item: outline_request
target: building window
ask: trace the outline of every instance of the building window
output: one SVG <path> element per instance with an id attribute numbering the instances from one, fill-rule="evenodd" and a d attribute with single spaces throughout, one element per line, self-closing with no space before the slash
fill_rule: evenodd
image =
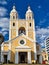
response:
<path id="1" fill-rule="evenodd" d="M 31 17 L 28 18 L 31 19 Z"/>
<path id="2" fill-rule="evenodd" d="M 30 22 L 30 26 L 31 28 L 31 24 Z"/>
<path id="3" fill-rule="evenodd" d="M 24 40 L 21 40 L 20 43 L 21 44 L 23 45 L 25 43 Z"/>
<path id="4" fill-rule="evenodd" d="M 26 40 L 24 39 L 20 39 L 19 44 L 21 45 L 25 45 L 26 44 Z"/>
<path id="5" fill-rule="evenodd" d="M 45 57 L 46 59 L 46 54 Z"/>
<path id="6" fill-rule="evenodd" d="M 24 27 L 20 27 L 18 31 L 19 36 L 21 33 L 22 33 L 26 35 L 26 31 Z"/>
<path id="7" fill-rule="evenodd" d="M 15 19 L 15 16 L 13 16 L 13 19 Z"/>
<path id="8" fill-rule="evenodd" d="M 13 23 L 13 26 L 15 26 L 15 23 Z"/>

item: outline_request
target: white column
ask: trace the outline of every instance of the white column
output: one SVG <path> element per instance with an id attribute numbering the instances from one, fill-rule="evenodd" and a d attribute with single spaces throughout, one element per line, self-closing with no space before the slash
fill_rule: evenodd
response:
<path id="1" fill-rule="evenodd" d="M 39 61 L 42 65 L 42 56 L 40 54 Z"/>
<path id="2" fill-rule="evenodd" d="M 4 62 L 3 57 L 3 53 L 1 51 L 1 62 L 3 63 Z"/>
<path id="3" fill-rule="evenodd" d="M 31 52 L 28 52 L 28 64 L 32 63 L 31 62 Z"/>
<path id="4" fill-rule="evenodd" d="M 16 52 L 15 55 L 15 63 L 18 64 L 18 52 Z"/>
<path id="5" fill-rule="evenodd" d="M 3 53 L 3 44 L 5 43 L 2 43 L 1 48 L 1 62 L 4 62 Z"/>
<path id="6" fill-rule="evenodd" d="M 11 53 L 9 49 L 8 56 L 8 60 L 10 60 L 10 55 Z"/>

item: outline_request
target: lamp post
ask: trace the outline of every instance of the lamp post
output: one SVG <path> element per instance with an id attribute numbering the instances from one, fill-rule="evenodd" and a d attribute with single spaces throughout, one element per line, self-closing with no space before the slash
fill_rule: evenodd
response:
<path id="1" fill-rule="evenodd" d="M 3 35 L 1 33 L 0 35 L 0 64 L 1 62 L 1 44 L 3 43 L 4 39 Z"/>

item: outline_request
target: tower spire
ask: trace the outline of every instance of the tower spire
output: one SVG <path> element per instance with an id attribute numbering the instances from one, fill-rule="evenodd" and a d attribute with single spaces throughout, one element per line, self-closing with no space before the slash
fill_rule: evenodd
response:
<path id="1" fill-rule="evenodd" d="M 17 8 L 15 6 L 15 2 L 13 5 L 13 9 Z"/>
<path id="2" fill-rule="evenodd" d="M 29 5 L 28 7 L 28 10 L 31 9 Z"/>
<path id="3" fill-rule="evenodd" d="M 13 5 L 13 9 L 15 9 L 15 5 Z"/>

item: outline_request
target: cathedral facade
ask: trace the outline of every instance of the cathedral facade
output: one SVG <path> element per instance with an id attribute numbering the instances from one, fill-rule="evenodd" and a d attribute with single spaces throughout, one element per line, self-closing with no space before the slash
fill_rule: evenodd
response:
<path id="1" fill-rule="evenodd" d="M 35 27 L 34 16 L 32 11 L 29 5 L 27 12 L 26 10 L 25 19 L 19 19 L 18 17 L 18 13 L 15 8 L 15 6 L 13 6 L 13 8 L 11 12 L 10 11 L 10 16 L 9 29 L 9 41 L 4 42 L 2 43 L 1 52 L 2 50 L 1 55 L 1 62 L 9 62 L 18 64 L 21 63 L 28 63 L 29 64 L 34 62 L 34 64 L 37 60 L 37 56 L 36 43 L 35 31 Z M 39 54 L 39 61 L 41 64 L 41 54 Z"/>

